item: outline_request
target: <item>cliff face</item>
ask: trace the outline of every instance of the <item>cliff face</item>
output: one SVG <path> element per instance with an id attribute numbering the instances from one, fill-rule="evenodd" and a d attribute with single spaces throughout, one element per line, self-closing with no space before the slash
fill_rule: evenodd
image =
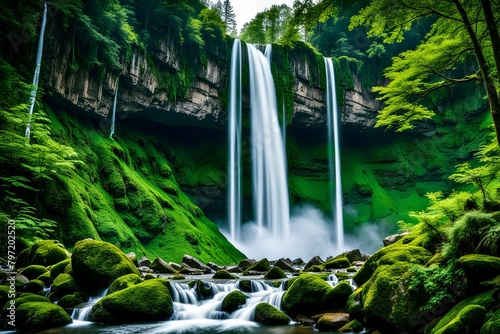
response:
<path id="1" fill-rule="evenodd" d="M 188 91 L 185 97 L 172 101 L 165 90 L 161 88 L 154 64 L 173 73 L 180 70 L 180 61 L 175 51 L 175 46 L 164 40 L 159 42 L 149 62 L 143 51 L 137 50 L 132 53 L 128 66 L 124 66 L 119 78 L 118 111 L 118 119 L 129 117 L 138 117 L 172 125 L 181 125 L 224 129 L 227 121 L 227 112 L 223 108 L 221 102 L 227 82 L 230 61 L 225 54 L 219 54 L 208 58 L 205 64 L 200 66 L 192 87 Z M 50 68 L 49 73 L 42 77 L 46 96 L 56 104 L 104 117 L 111 111 L 118 73 L 106 72 L 100 75 L 88 70 L 80 70 L 72 71 L 70 64 L 72 50 L 70 45 L 61 41 L 50 46 L 44 56 Z M 324 127 L 326 120 L 325 94 L 323 90 L 311 85 L 311 72 L 308 63 L 293 63 L 295 82 L 295 96 L 292 126 L 297 128 Z M 380 102 L 376 101 L 369 92 L 363 92 L 359 80 L 355 79 L 354 90 L 345 91 L 345 105 L 341 108 L 343 125 L 355 126 L 359 132 L 373 127 L 376 112 L 380 107 Z"/>

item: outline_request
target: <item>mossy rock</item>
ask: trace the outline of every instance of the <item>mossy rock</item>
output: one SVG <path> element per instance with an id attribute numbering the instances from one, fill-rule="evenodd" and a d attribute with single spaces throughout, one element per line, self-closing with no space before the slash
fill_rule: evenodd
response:
<path id="1" fill-rule="evenodd" d="M 330 299 L 327 295 L 332 291 L 332 287 L 322 279 L 312 274 L 303 274 L 296 279 L 283 296 L 282 302 L 283 308 L 288 314 L 294 318 L 301 314 L 307 316 L 311 316 L 330 307 L 329 303 Z"/>
<path id="2" fill-rule="evenodd" d="M 346 311 L 350 316 L 353 320 L 354 319 L 362 320 L 364 316 L 363 309 L 361 301 L 361 297 L 363 289 L 363 287 L 361 287 L 357 289 L 348 297 L 346 304 Z"/>
<path id="3" fill-rule="evenodd" d="M 496 334 L 500 333 L 500 309 L 498 309 L 488 321 L 483 325 L 481 329 L 480 334 Z"/>
<path id="4" fill-rule="evenodd" d="M 324 301 L 332 308 L 344 308 L 350 295 L 353 293 L 353 287 L 346 281 L 342 281 L 335 285 L 332 290 L 328 292 L 326 296 L 324 296 Z"/>
<path id="5" fill-rule="evenodd" d="M 461 310 L 454 319 L 453 319 L 447 324 L 439 330 L 434 332 L 437 334 L 453 334 L 472 333 L 476 333 L 480 329 L 483 324 L 486 313 L 486 309 L 482 306 L 476 305 L 468 305 Z"/>
<path id="6" fill-rule="evenodd" d="M 107 296 L 117 291 L 122 290 L 131 286 L 138 284 L 142 282 L 142 278 L 138 275 L 133 273 L 132 274 L 128 274 L 120 277 L 116 279 L 113 282 L 110 286 L 107 292 Z"/>
<path id="7" fill-rule="evenodd" d="M 68 265 L 70 265 L 71 261 L 71 259 L 67 259 L 53 265 L 49 268 L 52 279 L 55 279 L 59 274 L 64 273 Z"/>
<path id="8" fill-rule="evenodd" d="M 52 286 L 52 297 L 59 298 L 65 295 L 72 294 L 81 291 L 81 287 L 77 282 L 72 276 L 68 274 L 62 273 L 54 279 Z"/>
<path id="9" fill-rule="evenodd" d="M 281 268 L 274 266 L 265 274 L 264 279 L 269 280 L 278 279 L 287 278 L 287 275 Z"/>
<path id="10" fill-rule="evenodd" d="M 347 332 L 359 332 L 363 330 L 364 328 L 363 324 L 360 323 L 357 319 L 353 320 L 339 329 L 338 328 L 338 332 L 346 333 Z"/>
<path id="11" fill-rule="evenodd" d="M 91 316 L 91 321 L 111 324 L 116 323 L 141 322 L 167 320 L 173 315 L 173 308 L 172 299 L 169 290 L 169 282 L 164 279 L 151 279 L 106 296 L 93 306 Z"/>
<path id="12" fill-rule="evenodd" d="M 185 278 L 185 276 L 181 274 L 175 274 L 177 275 L 173 275 L 171 278 L 171 279 L 176 280 L 184 280 Z"/>
<path id="13" fill-rule="evenodd" d="M 19 255 L 16 262 L 16 266 L 19 268 L 26 267 L 30 265 L 40 265 L 46 267 L 52 265 L 69 258 L 69 253 L 59 241 L 55 240 L 43 240 L 36 243 L 30 247 L 22 251 Z"/>
<path id="14" fill-rule="evenodd" d="M 334 274 L 337 278 L 339 281 L 346 280 L 351 278 L 351 275 L 348 274 L 350 273 L 344 272 L 339 271 Z"/>
<path id="15" fill-rule="evenodd" d="M 36 279 L 34 279 L 27 283 L 24 289 L 25 293 L 26 292 L 37 294 L 42 291 L 45 286 L 45 284 L 43 281 Z"/>
<path id="16" fill-rule="evenodd" d="M 252 292 L 251 281 L 249 280 L 240 280 L 239 283 L 239 287 L 241 291 L 250 293 Z"/>
<path id="17" fill-rule="evenodd" d="M 133 273 L 140 276 L 140 273 L 130 259 L 117 247 L 107 242 L 92 240 L 86 240 L 78 241 L 75 245 L 71 259 L 71 263 L 73 275 L 80 285 L 87 291 L 93 291 L 107 287 L 117 278 L 127 274 Z"/>
<path id="18" fill-rule="evenodd" d="M 28 302 L 20 305 L 16 305 L 16 328 L 21 330 L 30 331 L 37 331 L 66 325 L 72 322 L 71 318 L 62 307 L 48 302 Z"/>
<path id="19" fill-rule="evenodd" d="M 290 318 L 283 312 L 272 305 L 266 302 L 260 302 L 255 308 L 254 317 L 254 321 L 255 321 L 264 325 L 271 326 L 287 325 L 290 321 Z"/>
<path id="20" fill-rule="evenodd" d="M 498 305 L 498 302 L 495 297 L 495 294 L 498 293 L 498 290 L 492 289 L 469 298 L 462 301 L 453 307 L 439 322 L 430 332 L 430 334 L 435 334 L 454 320 L 465 307 L 472 305 L 476 305 L 484 307 L 488 312 Z"/>
<path id="21" fill-rule="evenodd" d="M 79 304 L 83 303 L 85 301 L 83 297 L 79 292 L 72 294 L 63 296 L 58 302 L 57 305 L 58 305 L 64 308 L 73 308 Z"/>
<path id="22" fill-rule="evenodd" d="M 324 265 L 313 265 L 311 266 L 306 270 L 303 271 L 310 272 L 321 272 L 325 270 L 326 269 L 322 266 Z"/>
<path id="23" fill-rule="evenodd" d="M 53 278 L 51 276 L 50 272 L 45 272 L 45 273 L 37 277 L 37 280 L 44 282 L 45 286 L 49 286 L 53 282 Z"/>
<path id="24" fill-rule="evenodd" d="M 464 270 L 466 276 L 470 281 L 477 282 L 485 281 L 493 278 L 500 275 L 500 258 L 494 256 L 478 254 L 469 254 L 463 256 L 458 260 Z"/>
<path id="25" fill-rule="evenodd" d="M 235 279 L 239 278 L 237 276 L 230 273 L 226 270 L 219 270 L 213 275 L 212 279 Z"/>
<path id="26" fill-rule="evenodd" d="M 269 262 L 266 258 L 263 259 L 255 263 L 249 267 L 243 272 L 243 276 L 246 276 L 251 275 L 254 273 L 261 273 L 268 272 L 271 268 Z"/>
<path id="27" fill-rule="evenodd" d="M 157 278 L 153 275 L 154 274 L 148 273 L 144 276 L 144 280 L 149 280 Z"/>
<path id="28" fill-rule="evenodd" d="M 204 299 L 212 296 L 213 295 L 212 286 L 206 282 L 205 282 L 201 280 L 197 280 L 196 283 L 196 290 L 200 299 Z"/>
<path id="29" fill-rule="evenodd" d="M 353 279 L 359 287 L 368 281 L 379 265 L 389 265 L 398 262 L 402 262 L 418 264 L 422 265 L 428 262 L 432 255 L 429 251 L 421 247 L 409 245 L 392 244 L 381 249 L 372 255 L 363 265 L 358 272 L 354 275 Z"/>
<path id="30" fill-rule="evenodd" d="M 340 258 L 336 258 L 326 262 L 323 264 L 324 268 L 329 269 L 342 269 L 350 267 L 350 265 L 351 265 L 349 261 L 346 257 L 342 257 Z"/>
<path id="31" fill-rule="evenodd" d="M 228 294 L 224 297 L 221 308 L 222 311 L 229 313 L 231 313 L 238 309 L 243 305 L 245 305 L 248 297 L 245 294 L 238 290 L 233 290 Z"/>
<path id="32" fill-rule="evenodd" d="M 320 316 L 314 328 L 320 331 L 326 331 L 330 332 L 332 331 L 336 331 L 346 325 L 350 322 L 349 315 L 345 313 L 327 313 Z"/>
<path id="33" fill-rule="evenodd" d="M 35 279 L 41 275 L 49 271 L 47 269 L 45 266 L 37 265 L 30 265 L 22 270 L 19 274 L 24 276 L 28 278 L 30 280 Z"/>
<path id="34" fill-rule="evenodd" d="M 380 265 L 363 288 L 362 295 L 362 304 L 364 309 L 366 322 L 370 327 L 391 332 L 413 332 L 413 325 L 410 321 L 417 313 L 419 309 L 425 305 L 429 297 L 424 293 L 417 293 L 409 290 L 410 274 L 409 269 L 413 265 L 405 262 L 397 262 L 390 265 Z"/>

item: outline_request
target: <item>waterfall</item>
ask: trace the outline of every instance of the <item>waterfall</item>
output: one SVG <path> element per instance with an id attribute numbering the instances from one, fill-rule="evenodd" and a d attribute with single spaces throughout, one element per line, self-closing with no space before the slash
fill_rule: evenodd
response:
<path id="1" fill-rule="evenodd" d="M 111 128 L 110 135 L 109 137 L 114 140 L 113 137 L 112 137 L 115 132 L 115 119 L 116 111 L 117 99 L 119 84 L 119 76 L 116 80 L 116 86 L 115 90 L 113 106 L 112 113 Z"/>
<path id="2" fill-rule="evenodd" d="M 232 50 L 230 77 L 229 108 L 228 116 L 229 136 L 229 151 L 228 174 L 229 178 L 228 183 L 228 215 L 230 230 L 231 242 L 239 240 L 239 233 L 242 216 L 241 212 L 242 208 L 241 173 L 241 44 L 240 40 L 235 39 Z"/>
<path id="3" fill-rule="evenodd" d="M 286 168 L 284 146 L 279 125 L 275 89 L 269 61 L 265 56 L 252 45 L 247 45 L 249 63 L 251 110 L 252 165 L 253 190 L 254 200 L 255 219 L 260 231 L 264 226 L 271 231 L 271 235 L 279 240 L 287 237 L 289 233 L 289 212 L 288 187 L 286 175 Z M 270 57 L 271 49 L 266 46 L 266 54 Z"/>
<path id="4" fill-rule="evenodd" d="M 99 300 L 105 296 L 106 296 L 108 289 L 105 289 L 99 294 L 95 296 L 91 296 L 88 301 L 88 302 L 80 304 L 78 308 L 74 308 L 71 317 L 73 320 L 84 321 L 89 321 L 91 316 L 92 308 Z"/>
<path id="5" fill-rule="evenodd" d="M 31 117 L 33 113 L 36 99 L 37 92 L 40 73 L 41 63 L 43 50 L 44 36 L 46 23 L 47 13 L 47 2 L 44 2 L 44 10 L 42 22 L 40 30 L 40 34 L 38 44 L 36 60 L 36 65 L 32 84 L 34 87 L 31 92 L 30 99 L 30 103 L 29 118 L 27 126 L 25 133 L 25 138 L 30 138 L 31 122 Z"/>
<path id="6" fill-rule="evenodd" d="M 334 216 L 334 221 L 337 249 L 343 249 L 344 245 L 343 212 L 343 205 L 341 175 L 340 146 L 339 139 L 339 133 L 338 114 L 336 93 L 334 69 L 333 63 L 330 58 L 325 58 L 326 75 L 327 85 L 327 109 L 328 137 L 329 143 L 328 148 L 329 170 L 330 183 L 331 185 L 330 189 L 332 205 L 332 212 Z"/>

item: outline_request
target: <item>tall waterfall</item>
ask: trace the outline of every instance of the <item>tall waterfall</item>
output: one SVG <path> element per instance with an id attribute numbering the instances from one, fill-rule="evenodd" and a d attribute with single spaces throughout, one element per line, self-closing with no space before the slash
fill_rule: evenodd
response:
<path id="1" fill-rule="evenodd" d="M 111 127 L 110 136 L 108 136 L 112 139 L 114 138 L 112 137 L 115 132 L 115 121 L 116 111 L 117 99 L 119 84 L 119 76 L 116 80 L 116 86 L 115 90 L 113 106 L 112 113 Z"/>
<path id="2" fill-rule="evenodd" d="M 230 230 L 231 241 L 237 241 L 239 237 L 242 218 L 241 165 L 241 94 L 241 40 L 235 39 L 232 50 L 230 80 L 229 105 L 228 119 L 229 129 L 229 149 L 228 174 L 229 178 L 228 183 L 228 215 Z"/>
<path id="3" fill-rule="evenodd" d="M 25 137 L 30 139 L 31 121 L 31 115 L 33 114 L 36 98 L 37 92 L 40 73 L 41 64 L 43 49 L 44 37 L 47 15 L 47 2 L 44 2 L 44 10 L 42 22 L 40 30 L 40 34 L 38 43 L 36 61 L 36 66 L 34 74 L 33 81 L 32 85 L 35 86 L 31 92 L 30 99 L 30 103 L 29 118 L 27 126 L 25 133 Z"/>
<path id="4" fill-rule="evenodd" d="M 249 64 L 251 111 L 252 164 L 252 171 L 255 219 L 259 228 L 265 227 L 269 229 L 272 235 L 281 239 L 289 235 L 289 202 L 284 147 L 279 124 L 275 89 L 269 60 L 258 50 L 252 45 L 247 45 Z M 266 53 L 269 57 L 272 50 L 268 49 Z"/>
<path id="5" fill-rule="evenodd" d="M 343 206 L 341 174 L 340 146 L 337 101 L 336 94 L 335 79 L 333 61 L 329 58 L 325 58 L 326 75 L 327 85 L 327 109 L 328 137 L 329 143 L 328 147 L 329 169 L 330 182 L 331 186 L 330 189 L 332 205 L 332 212 L 334 216 L 335 233 L 336 239 L 336 244 L 339 249 L 343 249 L 344 243 L 343 212 Z"/>

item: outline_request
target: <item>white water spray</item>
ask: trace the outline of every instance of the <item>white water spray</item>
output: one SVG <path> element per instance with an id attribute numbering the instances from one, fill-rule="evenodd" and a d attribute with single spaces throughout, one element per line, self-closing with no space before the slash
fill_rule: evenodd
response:
<path id="1" fill-rule="evenodd" d="M 36 62 L 36 66 L 34 74 L 33 81 L 32 85 L 35 86 L 31 92 L 30 99 L 30 103 L 29 118 L 27 126 L 25 133 L 25 138 L 30 138 L 31 124 L 31 117 L 33 113 L 35 104 L 38 86 L 39 80 L 44 41 L 44 36 L 46 24 L 47 12 L 47 2 L 44 2 L 44 10 L 39 39 L 38 44 Z"/>
<path id="2" fill-rule="evenodd" d="M 228 174 L 229 178 L 228 183 L 228 215 L 231 241 L 234 242 L 238 240 L 240 235 L 240 227 L 242 219 L 242 213 L 241 168 L 241 44 L 240 40 L 236 39 L 233 44 L 231 63 L 229 103 L 228 121 L 229 127 L 229 151 Z"/>
<path id="3" fill-rule="evenodd" d="M 113 106 L 112 113 L 111 128 L 110 135 L 109 137 L 114 140 L 113 137 L 112 137 L 115 132 L 115 119 L 116 111 L 117 99 L 119 84 L 119 76 L 116 80 L 116 86 L 115 90 Z"/>
<path id="4" fill-rule="evenodd" d="M 334 67 L 331 58 L 325 58 L 326 75 L 327 83 L 327 110 L 328 132 L 328 137 L 329 143 L 328 147 L 329 169 L 330 182 L 331 186 L 330 189 L 332 205 L 332 212 L 334 216 L 334 220 L 336 243 L 338 249 L 344 249 L 343 207 L 341 175 L 340 147 L 339 134 L 338 113 L 335 82 Z"/>
<path id="5" fill-rule="evenodd" d="M 286 168 L 284 146 L 278 121 L 275 89 L 269 61 L 263 54 L 252 45 L 247 45 L 249 63 L 251 110 L 252 163 L 253 171 L 252 170 L 254 202 L 255 220 L 259 228 L 266 227 L 278 241 L 288 238 L 289 230 L 289 210 L 288 187 L 286 176 Z M 265 53 L 270 57 L 270 49 Z"/>

